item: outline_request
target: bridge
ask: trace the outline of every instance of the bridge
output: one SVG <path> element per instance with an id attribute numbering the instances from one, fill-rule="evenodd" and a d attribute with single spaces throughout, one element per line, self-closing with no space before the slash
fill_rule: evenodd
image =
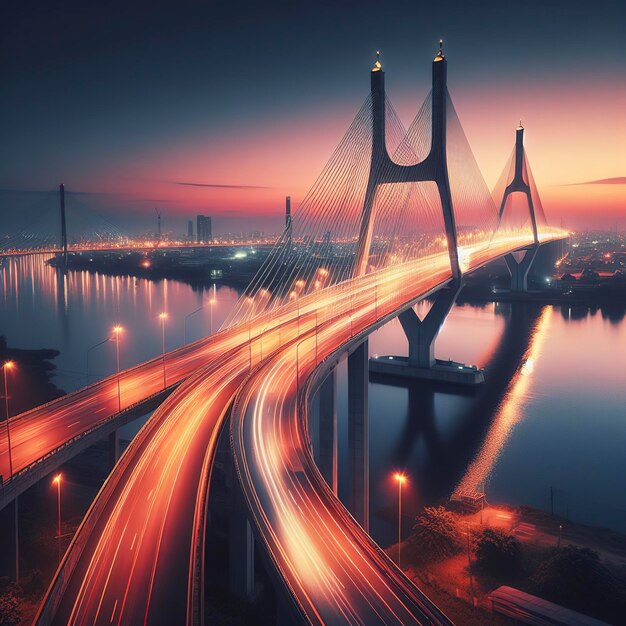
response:
<path id="1" fill-rule="evenodd" d="M 367 380 L 369 371 L 381 366 L 368 363 L 367 336 L 376 328 L 399 316 L 409 344 L 409 359 L 395 367 L 394 374 L 456 382 L 479 382 L 473 369 L 436 362 L 433 345 L 440 326 L 467 274 L 499 258 L 508 259 L 512 290 L 526 290 L 528 270 L 539 248 L 568 235 L 547 225 L 523 147 L 523 129 L 518 127 L 513 159 L 503 174 L 504 189 L 496 204 L 482 179 L 447 91 L 447 60 L 441 47 L 432 64 L 433 89 L 406 132 L 385 93 L 382 65 L 378 57 L 371 71 L 371 92 L 321 175 L 219 333 L 9 420 L 14 462 L 0 493 L 0 505 L 9 505 L 31 483 L 99 436 L 105 436 L 146 408 L 163 401 L 117 463 L 73 538 L 37 616 L 37 623 L 203 624 L 206 513 L 218 439 L 224 432 L 230 436 L 235 484 L 231 510 L 230 589 L 244 597 L 252 592 L 255 548 L 263 555 L 276 586 L 278 623 L 450 624 L 449 620 L 386 556 L 368 535 L 369 501 Z M 348 353 L 350 498 L 346 508 L 337 498 L 337 456 L 334 366 Z M 428 295 L 436 299 L 428 315 L 421 321 L 411 307 Z M 314 421 L 320 426 L 319 448 L 313 451 L 309 428 Z M 527 199 L 524 214 L 517 209 L 519 193 Z M 8 441 L 1 441 L 4 465 L 9 457 Z"/>

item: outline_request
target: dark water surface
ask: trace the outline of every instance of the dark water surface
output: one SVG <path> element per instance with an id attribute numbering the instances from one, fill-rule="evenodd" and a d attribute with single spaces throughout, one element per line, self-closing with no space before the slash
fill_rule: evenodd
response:
<path id="1" fill-rule="evenodd" d="M 549 510 L 552 487 L 555 512 L 577 521 L 626 530 L 626 321 L 601 312 L 524 303 L 456 306 L 446 321 L 436 345 L 437 358 L 450 358 L 486 368 L 486 384 L 474 394 L 419 384 L 389 384 L 381 379 L 370 382 L 370 463 L 372 534 L 383 545 L 394 540 L 397 521 L 397 490 L 391 472 L 402 469 L 410 478 L 404 491 L 405 529 L 409 531 L 411 518 L 422 506 L 448 498 L 455 489 L 481 489 L 484 482 L 488 501 L 530 505 Z M 167 310 L 166 345 L 168 350 L 182 344 L 186 316 L 204 304 L 204 308 L 186 319 L 187 340 L 193 340 L 218 329 L 238 298 L 237 290 L 223 286 L 200 291 L 177 281 L 154 282 L 79 272 L 64 276 L 44 264 L 43 256 L 6 260 L 0 270 L 0 334 L 6 335 L 10 346 L 22 348 L 53 348 L 60 351 L 54 383 L 68 392 L 86 384 L 87 349 L 110 336 L 113 325 L 120 323 L 125 329 L 121 345 L 121 366 L 126 367 L 161 353 L 160 313 Z M 406 342 L 397 319 L 370 336 L 370 354 L 407 354 Z M 345 361 L 339 368 L 338 403 L 340 442 L 340 495 L 347 493 L 346 424 L 347 406 Z M 89 352 L 90 381 L 115 371 L 115 345 L 108 341 Z"/>

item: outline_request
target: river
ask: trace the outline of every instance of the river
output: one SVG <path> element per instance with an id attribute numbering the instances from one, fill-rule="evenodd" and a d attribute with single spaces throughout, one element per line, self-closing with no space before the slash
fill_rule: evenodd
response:
<path id="1" fill-rule="evenodd" d="M 552 497 L 553 512 L 576 521 L 603 526 L 626 532 L 626 497 L 622 482 L 626 469 L 626 320 L 595 310 L 518 302 L 456 305 L 446 320 L 436 344 L 436 356 L 485 367 L 486 383 L 475 392 L 461 392 L 417 383 L 403 384 L 377 379 L 370 381 L 370 453 L 371 533 L 382 546 L 393 541 L 396 532 L 397 490 L 391 474 L 400 469 L 409 477 L 403 493 L 405 534 L 421 507 L 441 501 L 458 489 L 482 490 L 483 484 L 488 502 L 530 505 L 550 511 Z M 168 350 L 218 329 L 238 299 L 238 290 L 223 285 L 197 289 L 175 280 L 152 281 L 74 271 L 65 276 L 46 265 L 43 255 L 5 260 L 0 270 L 0 334 L 6 335 L 9 345 L 18 348 L 53 348 L 59 350 L 54 382 L 67 392 L 82 386 L 91 381 L 115 371 L 115 345 L 105 341 L 116 323 L 125 328 L 119 345 L 122 368 L 160 354 L 162 337 L 159 313 L 166 311 L 165 339 Z M 347 426 L 346 363 L 341 362 L 338 373 L 339 457 L 340 497 L 347 493 Z M 406 355 L 408 349 L 399 323 L 396 319 L 370 336 L 369 353 Z M 429 308 L 427 303 L 417 307 L 422 315 Z M 28 385 L 28 381 L 16 379 L 16 384 Z"/>

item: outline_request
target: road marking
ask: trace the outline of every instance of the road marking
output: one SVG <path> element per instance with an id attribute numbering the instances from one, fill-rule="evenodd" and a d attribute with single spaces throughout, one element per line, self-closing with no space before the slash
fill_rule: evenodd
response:
<path id="1" fill-rule="evenodd" d="M 67 428 L 70 428 L 80 423 L 80 420 L 79 420 L 67 426 Z"/>
<path id="2" fill-rule="evenodd" d="M 150 499 L 153 493 L 153 489 L 151 490 L 150 491 L 148 495 L 147 500 L 151 500 Z"/>
<path id="3" fill-rule="evenodd" d="M 136 538 L 137 538 L 137 533 L 135 533 L 131 544 L 130 550 L 132 551 L 134 547 Z"/>

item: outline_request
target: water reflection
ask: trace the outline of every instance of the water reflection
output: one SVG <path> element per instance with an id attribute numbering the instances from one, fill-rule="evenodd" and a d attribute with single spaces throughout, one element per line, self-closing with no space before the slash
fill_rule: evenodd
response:
<path id="1" fill-rule="evenodd" d="M 511 434 L 512 430 L 520 419 L 524 417 L 524 404 L 532 382 L 532 376 L 550 325 L 553 310 L 552 306 L 546 306 L 533 326 L 527 348 L 522 357 L 510 383 L 507 387 L 505 395 L 492 421 L 482 446 L 454 491 L 454 495 L 468 495 L 478 490 L 478 486 L 485 483 Z M 520 306 L 513 309 L 519 311 Z"/>
<path id="2" fill-rule="evenodd" d="M 56 348 L 62 353 L 56 360 L 57 368 L 55 384 L 68 391 L 84 386 L 87 348 L 106 339 L 115 324 L 120 323 L 126 330 L 120 352 L 122 369 L 155 356 L 161 352 L 160 312 L 167 311 L 169 315 L 166 331 L 166 346 L 168 350 L 183 344 L 183 335 L 190 342 L 208 334 L 220 326 L 239 297 L 237 289 L 217 285 L 211 293 L 215 305 L 204 308 L 184 322 L 187 315 L 209 299 L 208 289 L 195 289 L 185 283 L 163 280 L 157 282 L 126 276 L 112 276 L 94 272 L 65 271 L 51 267 L 45 263 L 51 256 L 35 255 L 6 259 L 0 270 L 0 334 L 6 334 L 9 345 L 24 348 Z M 115 351 L 105 344 L 90 356 L 91 382 L 115 371 Z"/>

